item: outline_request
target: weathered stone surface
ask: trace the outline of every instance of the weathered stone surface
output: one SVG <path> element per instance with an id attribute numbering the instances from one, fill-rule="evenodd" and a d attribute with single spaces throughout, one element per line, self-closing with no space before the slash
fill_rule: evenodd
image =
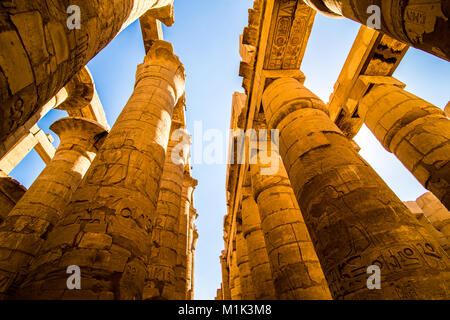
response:
<path id="1" fill-rule="evenodd" d="M 328 16 L 337 17 L 346 17 L 366 25 L 374 21 L 371 17 L 373 12 L 367 9 L 372 5 L 378 5 L 380 9 L 381 19 L 379 29 L 383 32 L 397 39 L 413 46 L 442 58 L 450 61 L 450 42 L 447 36 L 450 26 L 449 18 L 450 12 L 450 6 L 449 2 L 445 0 L 427 1 L 412 1 L 390 0 L 383 1 L 363 0 L 305 0 L 305 2 L 318 11 Z"/>
<path id="2" fill-rule="evenodd" d="M 56 230 L 53 234 L 57 238 L 52 238 L 48 235 L 52 230 L 62 219 L 64 209 L 88 169 L 107 133 L 104 127 L 93 121 L 82 118 L 74 118 L 70 117 L 57 120 L 50 128 L 59 136 L 61 141 L 55 155 L 51 161 L 8 215 L 0 226 L 1 249 L 10 251 L 10 255 L 21 256 L 21 260 L 12 269 L 9 259 L 1 259 L 0 264 L 0 277 L 2 283 L 7 282 L 14 286 L 11 290 L 20 285 L 25 272 L 32 259 L 38 252 L 43 244 L 47 247 L 52 244 L 57 243 L 61 245 L 70 245 L 73 240 L 66 237 L 74 236 L 76 232 L 72 234 L 66 230 L 60 233 Z M 9 286 L 2 286 L 1 294 L 7 294 Z"/>
<path id="3" fill-rule="evenodd" d="M 242 208 L 241 210 L 243 235 L 247 242 L 250 270 L 255 291 L 255 298 L 258 300 L 272 300 L 276 299 L 275 289 L 272 276 L 272 272 L 270 264 L 263 232 L 261 226 L 261 222 L 259 210 L 257 203 L 255 202 L 251 188 L 250 181 L 248 183 L 243 189 Z"/>
<path id="4" fill-rule="evenodd" d="M 184 220 L 182 217 L 180 208 L 182 197 L 183 177 L 185 162 L 174 163 L 172 157 L 172 153 L 178 142 L 170 140 L 168 144 L 167 150 L 161 182 L 157 206 L 153 221 L 154 221 L 151 237 L 151 253 L 149 261 L 148 276 L 144 290 L 143 298 L 150 300 L 166 300 L 185 299 L 185 280 L 183 277 L 186 273 L 182 271 L 178 274 L 178 280 L 176 272 L 178 261 L 182 264 L 181 260 L 186 259 L 186 255 L 182 257 L 178 246 L 180 233 L 180 223 L 186 226 L 186 237 L 187 235 L 187 219 L 183 211 Z M 182 283 L 177 286 L 178 282 Z"/>
<path id="5" fill-rule="evenodd" d="M 6 174 L 0 170 L 0 223 L 3 222 L 6 217 L 11 210 L 16 204 L 24 194 L 26 192 L 26 188 L 17 181 Z"/>
<path id="6" fill-rule="evenodd" d="M 278 170 L 270 175 L 263 174 L 261 169 L 264 165 L 258 164 L 251 164 L 251 175 L 253 191 L 259 210 L 261 221 L 261 227 L 263 231 L 277 298 L 285 300 L 322 300 L 331 299 L 330 292 L 306 226 L 296 200 L 285 169 L 279 158 L 275 158 L 274 161 L 279 161 Z M 273 148 L 271 152 L 277 152 Z"/>
<path id="7" fill-rule="evenodd" d="M 366 124 L 386 149 L 395 154 L 408 170 L 410 170 L 421 184 L 436 195 L 446 207 L 450 209 L 450 121 L 442 110 L 395 85 L 383 84 L 375 84 L 359 102 L 359 113 Z M 371 82 L 370 76 L 361 81 Z"/>
<path id="8" fill-rule="evenodd" d="M 368 164 L 359 156 L 349 141 L 329 118 L 324 103 L 295 79 L 284 78 L 275 81 L 266 88 L 263 98 L 263 106 L 269 128 L 280 130 L 280 153 L 315 248 L 334 299 L 448 299 L 450 292 L 450 264 L 448 257 L 436 241 L 411 215 L 409 211 Z M 374 264 L 380 265 L 383 287 L 379 290 L 369 290 L 366 285 L 366 268 Z"/>
<path id="9" fill-rule="evenodd" d="M 423 195 L 416 199 L 416 202 L 423 211 L 424 215 L 437 230 L 447 238 L 447 246 L 443 245 L 446 250 L 450 249 L 450 213 L 442 204 L 436 196 L 429 192 Z"/>
<path id="10" fill-rule="evenodd" d="M 81 19 L 80 29 L 68 28 L 68 2 L 60 0 L 40 0 L 34 1 L 18 0 L 11 2 L 3 2 L 0 8 L 0 45 L 1 49 L 0 54 L 0 105 L 0 139 L 3 139 L 19 127 L 46 103 L 80 70 L 125 27 L 149 10 L 157 17 L 164 18 L 170 25 L 173 0 L 124 0 L 109 2 L 75 1 L 69 4 L 80 7 Z"/>
<path id="11" fill-rule="evenodd" d="M 89 297 L 92 291 L 96 298 L 133 299 L 141 299 L 150 255 L 150 237 L 155 213 L 174 106 L 184 93 L 184 68 L 169 43 L 162 41 L 155 41 L 136 73 L 136 83 L 134 91 L 105 141 L 82 183 L 73 196 L 71 201 L 64 211 L 64 216 L 72 219 L 62 222 L 66 227 L 77 226 L 81 229 L 77 235 L 72 237 L 70 245 L 65 245 L 59 264 L 43 264 L 38 258 L 32 267 L 34 270 L 19 291 L 20 297 L 35 299 L 47 294 L 47 290 L 38 280 L 52 278 L 64 284 L 67 278 L 64 272 L 68 265 L 63 262 L 79 265 L 84 278 L 101 279 L 105 284 L 100 288 L 93 282 L 84 283 L 77 295 Z M 62 299 L 66 298 L 67 288 L 62 288 L 55 291 Z M 99 223 L 99 230 L 92 232 L 93 223 Z M 61 245 L 50 250 L 54 251 L 63 249 Z M 49 254 L 43 250 L 38 256 Z M 114 262 L 121 262 L 116 266 L 110 264 Z M 49 239 L 56 233 L 50 232 Z M 89 231 L 83 229 L 87 225 Z"/>

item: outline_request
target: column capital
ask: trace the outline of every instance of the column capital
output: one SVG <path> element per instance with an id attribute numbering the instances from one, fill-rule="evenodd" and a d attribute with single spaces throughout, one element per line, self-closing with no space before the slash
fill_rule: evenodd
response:
<path id="1" fill-rule="evenodd" d="M 170 85 L 174 91 L 175 97 L 175 104 L 177 104 L 180 98 L 182 98 L 185 92 L 185 70 L 183 65 L 178 56 L 175 55 L 172 44 L 162 40 L 154 40 L 151 45 L 144 59 L 144 62 L 138 66 L 136 74 L 136 81 L 135 86 L 136 88 L 140 80 L 147 77 L 154 77 L 166 80 Z"/>
<path id="2" fill-rule="evenodd" d="M 262 97 L 262 101 L 266 115 L 266 119 L 269 129 L 275 129 L 283 119 L 293 112 L 299 109 L 308 108 L 318 109 L 324 112 L 328 115 L 328 111 L 327 107 L 323 101 L 308 89 L 299 81 L 293 78 L 279 78 L 266 87 Z"/>
<path id="3" fill-rule="evenodd" d="M 98 137 L 107 133 L 107 129 L 97 122 L 96 121 L 80 117 L 66 117 L 58 120 L 53 123 L 49 128 L 59 136 L 61 140 L 67 135 L 79 135 L 80 138 L 85 138 L 94 139 Z"/>

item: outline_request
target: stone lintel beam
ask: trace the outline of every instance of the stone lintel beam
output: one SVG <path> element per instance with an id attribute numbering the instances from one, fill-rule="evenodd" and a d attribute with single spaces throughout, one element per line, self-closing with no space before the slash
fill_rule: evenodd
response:
<path id="1" fill-rule="evenodd" d="M 151 46 L 151 43 L 155 40 L 164 40 L 163 33 L 162 25 L 161 21 L 155 18 L 152 13 L 147 13 L 140 17 L 140 23 L 144 44 L 145 52 L 148 52 Z"/>
<path id="2" fill-rule="evenodd" d="M 409 47 L 403 43 L 377 31 L 369 28 L 365 26 L 361 26 L 353 45 L 337 80 L 334 86 L 334 90 L 328 103 L 330 117 L 337 125 L 349 138 L 353 138 L 358 132 L 363 124 L 363 120 L 359 117 L 357 107 L 359 91 L 355 87 L 359 77 L 362 75 L 377 76 L 390 76 L 393 74 Z"/>
<path id="3" fill-rule="evenodd" d="M 448 35 L 450 28 L 450 2 L 446 0 L 425 1 L 379 0 L 306 0 L 304 1 L 317 11 L 328 16 L 335 17 L 346 17 L 350 19 L 366 25 L 375 21 L 370 17 L 374 14 L 374 10 L 368 10 L 371 5 L 377 5 L 381 14 L 379 27 L 381 32 L 385 33 L 398 40 L 446 60 L 450 62 L 450 42 Z"/>
<path id="4" fill-rule="evenodd" d="M 46 134 L 36 125 L 32 126 L 29 131 L 29 132 L 20 139 L 4 156 L 0 158 L 0 170 L 8 174 L 27 156 L 30 151 L 34 148 L 45 163 L 48 164 L 54 155 L 55 149 L 52 144 L 53 140 L 52 136 Z"/>

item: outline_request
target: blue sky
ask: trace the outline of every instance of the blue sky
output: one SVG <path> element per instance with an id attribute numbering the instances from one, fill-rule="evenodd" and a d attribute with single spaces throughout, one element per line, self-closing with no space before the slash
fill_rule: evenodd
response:
<path id="1" fill-rule="evenodd" d="M 175 0 L 175 24 L 170 28 L 164 28 L 164 38 L 173 44 L 176 53 L 186 67 L 187 129 L 193 134 L 194 121 L 202 121 L 203 131 L 214 129 L 226 132 L 229 127 L 233 91 L 244 91 L 241 87 L 242 79 L 238 76 L 239 64 L 239 35 L 247 24 L 248 9 L 252 6 L 254 0 Z M 222 231 L 223 217 L 226 213 L 225 185 L 226 164 L 194 164 L 192 175 L 200 182 L 195 192 L 195 206 L 199 214 L 197 224 L 200 235 L 197 246 L 195 270 L 195 299 L 213 299 L 221 281 L 219 258 L 220 252 L 223 248 Z M 97 90 L 104 107 L 109 124 L 113 124 L 132 93 L 137 65 L 142 62 L 145 54 L 139 25 L 136 21 L 118 36 L 98 55 L 88 65 L 94 78 Z M 302 69 L 306 76 L 306 86 L 327 102 L 348 53 L 359 29 L 359 24 L 345 19 L 331 19 L 318 14 L 304 58 Z M 407 85 L 407 90 L 442 108 L 446 105 L 450 97 L 450 63 L 415 49 L 410 49 L 394 75 Z M 392 154 L 387 153 L 365 126 L 355 139 L 362 149 L 360 153 L 374 168 L 403 201 L 414 200 L 426 191 Z M 45 165 L 34 150 L 10 173 L 14 177 L 28 188 Z M 53 110 L 38 123 L 44 131 L 53 135 L 57 146 L 59 141 L 54 133 L 49 130 L 49 125 L 66 114 L 61 111 Z M 223 152 L 225 157 L 228 147 L 224 139 Z"/>

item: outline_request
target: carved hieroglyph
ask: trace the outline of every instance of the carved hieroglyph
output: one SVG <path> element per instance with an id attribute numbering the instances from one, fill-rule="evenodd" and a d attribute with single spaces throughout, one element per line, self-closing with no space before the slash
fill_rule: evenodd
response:
<path id="1" fill-rule="evenodd" d="M 21 284 L 24 273 L 28 271 L 29 264 L 46 242 L 50 233 L 63 217 L 63 212 L 72 195 L 79 185 L 102 143 L 107 132 L 105 128 L 94 121 L 82 118 L 67 117 L 56 121 L 50 127 L 60 138 L 60 144 L 53 158 L 8 215 L 0 226 L 0 251 L 1 255 L 0 266 L 0 294 L 5 294 L 11 286 L 16 287 Z"/>
<path id="2" fill-rule="evenodd" d="M 65 219 L 51 231 L 46 242 L 45 249 L 41 251 L 20 291 L 22 297 L 48 299 L 141 299 L 148 264 L 152 223 L 151 219 L 155 213 L 174 107 L 179 99 L 184 94 L 185 78 L 183 65 L 174 53 L 171 44 L 163 41 L 155 41 L 137 71 L 135 89 L 108 136 L 80 186 L 64 212 Z M 83 286 L 81 290 L 68 290 L 65 284 L 67 279 L 66 268 L 70 265 L 80 266 Z"/>
<path id="3" fill-rule="evenodd" d="M 69 2 L 61 0 L 7 0 L 0 3 L 0 107 L 0 139 L 4 138 L 20 126 L 48 101 L 81 69 L 118 34 L 120 30 L 149 10 L 154 12 L 157 17 L 167 17 L 167 12 L 171 13 L 173 0 L 140 0 L 94 1 L 74 0 L 69 5 L 77 5 L 80 10 L 80 29 L 68 28 L 69 13 L 67 14 Z"/>
<path id="4" fill-rule="evenodd" d="M 296 79 L 286 78 L 276 80 L 266 88 L 263 98 L 263 105 L 269 128 L 280 130 L 280 153 L 301 210 L 334 299 L 448 299 L 450 295 L 450 263 L 448 257 L 438 243 L 412 216 L 409 211 L 369 165 L 359 156 L 350 142 L 329 118 L 324 103 Z M 375 264 L 381 266 L 381 280 L 384 286 L 379 290 L 369 290 L 366 285 L 367 267 Z"/>
<path id="5" fill-rule="evenodd" d="M 341 17 L 343 16 L 366 25 L 379 28 L 384 33 L 388 34 L 396 39 L 442 58 L 450 61 L 450 40 L 448 40 L 448 34 L 450 26 L 450 3 L 446 0 L 415 0 L 413 1 L 395 0 L 306 0 L 304 1 L 310 5 L 318 11 L 326 15 L 333 17 Z M 378 26 L 373 22 L 379 19 L 380 25 Z M 376 12 L 381 16 L 375 17 Z M 378 7 L 375 10 L 374 5 Z"/>

